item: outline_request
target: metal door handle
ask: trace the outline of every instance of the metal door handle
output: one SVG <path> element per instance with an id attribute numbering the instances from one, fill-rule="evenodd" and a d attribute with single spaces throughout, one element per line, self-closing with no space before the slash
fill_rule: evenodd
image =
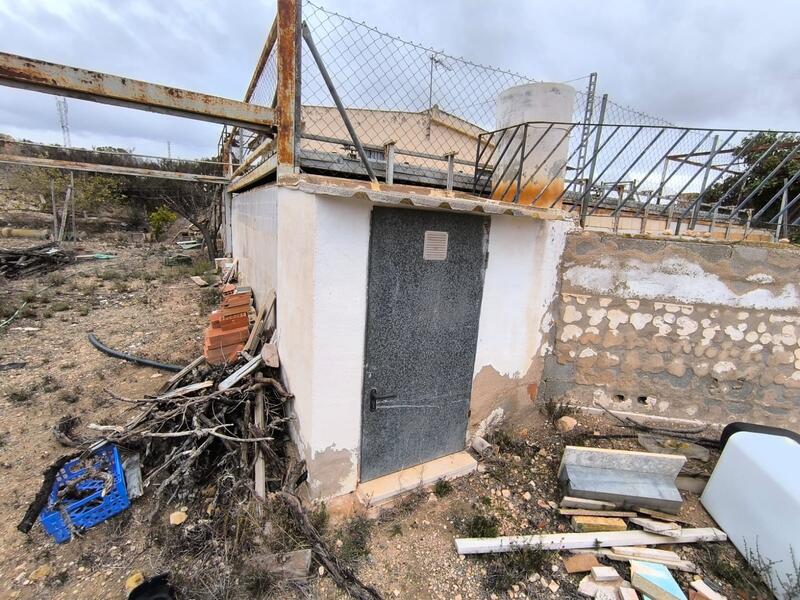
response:
<path id="1" fill-rule="evenodd" d="M 370 412 L 374 412 L 377 407 L 377 400 L 381 400 L 385 399 L 396 398 L 396 394 L 390 394 L 378 395 L 376 388 L 371 388 L 368 394 L 369 402 L 369 406 Z"/>

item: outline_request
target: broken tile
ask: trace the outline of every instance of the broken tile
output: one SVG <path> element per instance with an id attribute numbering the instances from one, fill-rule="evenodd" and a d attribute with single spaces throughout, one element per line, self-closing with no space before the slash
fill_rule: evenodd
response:
<path id="1" fill-rule="evenodd" d="M 653 600 L 688 600 L 667 568 L 663 565 L 647 562 L 631 560 L 631 580 L 634 588 L 646 595 Z"/>
<path id="2" fill-rule="evenodd" d="M 691 582 L 691 586 L 696 592 L 699 600 L 726 600 L 725 596 L 717 592 L 702 580 L 696 580 Z"/>
<path id="3" fill-rule="evenodd" d="M 582 595 L 590 598 L 594 598 L 599 588 L 597 584 L 594 580 L 591 575 L 587 575 L 580 581 L 578 589 L 578 593 Z"/>
<path id="4" fill-rule="evenodd" d="M 621 578 L 617 571 L 613 567 L 605 566 L 598 566 L 591 569 L 591 574 L 595 581 L 599 583 L 604 582 L 611 582 L 621 580 Z"/>
<path id="5" fill-rule="evenodd" d="M 590 572 L 593 567 L 601 566 L 594 555 L 590 554 L 576 554 L 563 558 L 564 567 L 568 573 Z"/>

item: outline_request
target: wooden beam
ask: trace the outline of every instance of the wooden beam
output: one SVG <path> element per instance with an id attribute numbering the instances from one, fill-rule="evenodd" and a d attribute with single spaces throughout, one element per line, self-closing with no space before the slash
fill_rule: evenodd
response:
<path id="1" fill-rule="evenodd" d="M 232 173 L 232 178 L 242 175 L 250 165 L 264 153 L 272 149 L 274 144 L 274 140 L 270 138 L 263 142 L 248 154 L 245 158 Z"/>
<path id="2" fill-rule="evenodd" d="M 684 529 L 679 537 L 671 537 L 640 531 L 629 531 L 551 534 L 519 536 L 508 536 L 492 538 L 459 538 L 455 540 L 456 547 L 458 554 L 474 554 L 507 552 L 526 548 L 541 547 L 545 550 L 552 551 L 620 546 L 635 546 L 720 541 L 728 540 L 724 531 L 713 528 L 695 528 L 693 529 Z"/>
<path id="3" fill-rule="evenodd" d="M 30 90 L 148 111 L 272 132 L 275 121 L 275 111 L 271 108 L 167 86 L 122 77 L 0 52 L 0 84 Z"/>
<path id="4" fill-rule="evenodd" d="M 279 176 L 285 173 L 294 173 L 296 167 L 299 142 L 301 73 L 300 64 L 300 34 L 301 0 L 277 0 L 277 128 L 277 155 Z"/>
<path id="5" fill-rule="evenodd" d="M 277 155 L 272 155 L 267 159 L 249 172 L 237 178 L 230 182 L 226 189 L 230 193 L 240 192 L 254 184 L 260 180 L 275 172 L 277 168 Z"/>
<path id="6" fill-rule="evenodd" d="M 83 171 L 132 176 L 179 180 L 200 183 L 227 184 L 230 180 L 224 177 L 169 171 L 163 171 L 156 169 L 149 169 L 90 163 L 5 154 L 0 154 L 0 163 L 13 164 L 24 166 L 51 168 L 75 171 Z"/>

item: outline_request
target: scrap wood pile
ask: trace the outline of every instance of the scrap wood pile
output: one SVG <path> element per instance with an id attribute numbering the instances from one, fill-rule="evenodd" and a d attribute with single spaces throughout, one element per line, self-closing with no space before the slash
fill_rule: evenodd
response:
<path id="1" fill-rule="evenodd" d="M 21 249 L 6 249 L 0 248 L 0 276 L 11 279 L 50 271 L 74 261 L 74 255 L 54 243 L 48 243 Z"/>
<path id="2" fill-rule="evenodd" d="M 277 347 L 268 341 L 274 332 L 274 294 L 269 296 L 258 312 L 247 340 L 231 361 L 215 366 L 201 356 L 170 378 L 155 395 L 132 399 L 107 389 L 108 394 L 131 415 L 124 425 L 88 424 L 82 436 L 79 431 L 80 419 L 74 415 L 61 419 L 52 430 L 57 442 L 80 450 L 58 460 L 46 470 L 43 485 L 17 529 L 29 533 L 39 514 L 53 508 L 51 490 L 57 475 L 68 461 L 79 460 L 79 467 L 91 466 L 94 451 L 110 446 L 124 454 L 138 456 L 139 476 L 145 496 L 150 500 L 149 520 L 165 561 L 179 571 L 187 594 L 191 585 L 196 597 L 222 597 L 222 591 L 204 592 L 223 581 L 252 579 L 254 568 L 266 571 L 257 577 L 276 577 L 267 565 L 283 564 L 283 559 L 245 560 L 255 552 L 275 546 L 264 532 L 273 529 L 269 522 L 278 511 L 289 515 L 292 543 L 309 548 L 314 557 L 338 585 L 354 598 L 371 599 L 381 598 L 376 590 L 361 583 L 351 570 L 339 563 L 313 525 L 296 492 L 306 475 L 304 462 L 297 459 L 288 437 L 287 401 L 292 397 L 281 380 Z M 164 527 L 166 505 L 184 506 L 168 515 L 171 526 Z M 76 527 L 70 534 L 81 535 L 84 531 Z M 252 572 L 243 575 L 242 571 L 248 565 Z"/>

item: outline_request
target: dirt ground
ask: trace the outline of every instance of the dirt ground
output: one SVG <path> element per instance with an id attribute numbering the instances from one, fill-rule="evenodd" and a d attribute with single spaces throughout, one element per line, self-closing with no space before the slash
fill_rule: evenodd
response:
<path id="1" fill-rule="evenodd" d="M 106 388 L 124 396 L 138 397 L 155 392 L 168 374 L 108 357 L 94 349 L 85 338 L 90 331 L 112 348 L 167 362 L 185 365 L 201 353 L 203 331 L 211 306 L 204 302 L 204 291 L 189 280 L 189 275 L 201 273 L 207 266 L 167 267 L 163 258 L 174 251 L 164 246 L 83 243 L 84 251 L 117 253 L 117 259 L 74 264 L 54 273 L 0 284 L 0 302 L 5 313 L 28 300 L 26 308 L 0 336 L 0 366 L 24 362 L 24 367 L 0 371 L 0 537 L 0 599 L 117 599 L 126 597 L 125 578 L 138 569 L 147 577 L 173 568 L 150 525 L 147 493 L 125 512 L 66 544 L 56 545 L 37 524 L 28 537 L 15 528 L 40 484 L 42 470 L 58 457 L 71 451 L 54 441 L 50 429 L 65 414 L 79 415 L 84 423 L 118 424 L 126 419 L 125 407 L 109 399 Z M 381 512 L 359 513 L 347 520 L 316 520 L 342 564 L 351 565 L 362 580 L 376 587 L 387 598 L 483 599 L 488 598 L 577 598 L 578 575 L 566 575 L 558 553 L 537 552 L 489 557 L 460 557 L 455 550 L 453 538 L 478 534 L 497 535 L 571 531 L 570 521 L 558 513 L 555 504 L 560 498 L 555 476 L 565 443 L 637 449 L 635 439 L 597 439 L 592 433 L 631 433 L 599 418 L 578 415 L 579 427 L 565 440 L 544 414 L 525 427 L 494 434 L 495 455 L 481 464 L 478 472 L 448 484 L 410 494 Z M 720 585 L 729 598 L 766 598 L 731 544 L 725 543 L 674 547 L 685 558 L 696 562 L 705 577 Z M 314 565 L 311 578 L 301 583 L 253 587 L 251 598 L 345 598 L 328 576 Z M 681 517 L 695 526 L 714 525 L 693 494 L 684 494 L 686 501 Z M 156 518 L 164 527 L 175 506 L 163 508 Z M 209 574 L 224 579 L 226 566 L 208 565 Z M 243 597 L 209 592 L 180 598 Z M 686 590 L 690 577 L 684 573 L 674 573 Z M 626 576 L 625 563 L 609 563 Z M 189 510 L 189 522 L 199 517 Z"/>

